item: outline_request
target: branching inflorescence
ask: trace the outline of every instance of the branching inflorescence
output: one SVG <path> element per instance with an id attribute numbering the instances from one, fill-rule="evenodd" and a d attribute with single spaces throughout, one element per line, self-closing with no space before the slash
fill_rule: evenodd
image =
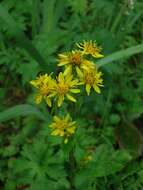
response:
<path id="1" fill-rule="evenodd" d="M 103 56 L 101 53 L 101 48 L 97 46 L 96 42 L 90 41 L 85 41 L 82 43 L 76 43 L 77 49 L 73 50 L 69 52 L 65 52 L 58 55 L 58 66 L 64 68 L 63 72 L 60 72 L 56 78 L 52 78 L 52 74 L 48 75 L 49 74 L 43 74 L 39 76 L 34 80 L 30 81 L 31 85 L 35 87 L 37 92 L 35 96 L 35 101 L 37 105 L 44 99 L 49 107 L 52 107 L 52 103 L 55 102 L 59 108 L 63 103 L 65 99 L 75 102 L 77 101 L 73 94 L 81 94 L 81 86 L 85 86 L 85 89 L 88 96 L 89 96 L 92 88 L 95 92 L 100 93 L 101 91 L 100 89 L 103 85 L 102 72 L 98 70 L 96 64 L 90 58 L 102 58 Z M 54 117 L 54 122 L 49 126 L 53 129 L 51 135 L 64 137 L 64 142 L 67 143 L 69 138 L 75 131 L 76 127 L 75 122 L 72 122 L 70 116 L 68 115 L 64 118 L 60 118 L 57 116 Z"/>

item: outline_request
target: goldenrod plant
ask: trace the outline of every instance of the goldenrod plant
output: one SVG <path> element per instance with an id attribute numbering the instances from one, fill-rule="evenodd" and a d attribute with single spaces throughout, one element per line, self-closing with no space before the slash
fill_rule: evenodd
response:
<path id="1" fill-rule="evenodd" d="M 143 132 L 142 128 L 143 118 L 143 44 L 143 33 L 142 29 L 143 23 L 143 0 L 137 0 L 16 0 L 0 0 L 0 7 L 0 129 L 0 190 L 143 190 Z"/>
<path id="2" fill-rule="evenodd" d="M 56 78 L 52 78 L 52 72 L 50 75 L 46 74 L 41 75 L 34 80 L 30 81 L 31 85 L 35 87 L 37 90 L 35 97 L 35 101 L 38 105 L 42 100 L 43 98 L 49 107 L 56 106 L 54 103 L 56 101 L 58 107 L 62 106 L 63 102 L 64 102 L 65 98 L 70 101 L 76 103 L 78 100 L 71 94 L 78 94 L 79 97 L 81 93 L 80 87 L 84 85 L 88 96 L 90 95 L 91 88 L 93 88 L 96 93 L 101 93 L 100 87 L 102 87 L 103 83 L 102 72 L 98 70 L 96 64 L 87 57 L 87 55 L 91 55 L 94 58 L 100 58 L 104 56 L 101 53 L 101 48 L 98 47 L 95 42 L 91 41 L 85 41 L 82 43 L 77 43 L 77 46 L 82 50 L 71 50 L 71 52 L 63 53 L 59 54 L 59 60 L 58 66 L 65 66 L 63 72 L 60 72 Z M 66 119 L 61 119 L 54 115 L 54 123 L 50 125 L 53 129 L 52 135 L 57 136 L 64 137 L 64 143 L 68 143 L 68 139 L 75 131 L 74 122 L 69 122 L 69 114 L 64 118 Z"/>

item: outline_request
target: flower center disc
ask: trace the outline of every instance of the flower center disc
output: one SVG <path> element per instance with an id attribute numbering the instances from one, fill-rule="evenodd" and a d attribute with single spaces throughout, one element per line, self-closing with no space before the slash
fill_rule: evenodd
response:
<path id="1" fill-rule="evenodd" d="M 58 93 L 61 94 L 65 94 L 69 91 L 69 87 L 68 86 L 63 84 L 59 84 L 57 88 Z"/>
<path id="2" fill-rule="evenodd" d="M 73 64 L 80 65 L 81 63 L 81 55 L 78 53 L 74 53 L 76 54 L 71 54 L 70 59 L 72 61 L 69 61 Z"/>
<path id="3" fill-rule="evenodd" d="M 94 82 L 94 77 L 93 73 L 90 73 L 86 74 L 85 78 L 85 82 L 92 85 Z"/>

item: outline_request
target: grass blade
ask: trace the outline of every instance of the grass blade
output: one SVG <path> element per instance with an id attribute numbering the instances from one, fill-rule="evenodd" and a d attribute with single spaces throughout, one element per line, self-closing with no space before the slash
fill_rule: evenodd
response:
<path id="1" fill-rule="evenodd" d="M 32 2 L 33 10 L 31 10 L 32 16 L 32 37 L 35 38 L 33 37 L 39 33 L 40 23 L 40 2 L 41 4 L 40 0 L 32 0 Z"/>
<path id="2" fill-rule="evenodd" d="M 97 66 L 100 67 L 111 62 L 121 60 L 119 59 L 124 59 L 133 55 L 136 54 L 143 52 L 143 44 L 142 44 L 128 48 L 127 49 L 118 51 L 98 61 L 97 62 Z"/>
<path id="3" fill-rule="evenodd" d="M 53 30 L 53 29 L 55 22 L 55 16 L 54 18 L 55 14 L 55 6 L 56 0 L 51 1 L 47 0 L 44 0 L 43 5 L 43 23 L 42 32 L 44 33 L 48 33 Z"/>
<path id="4" fill-rule="evenodd" d="M 41 113 L 38 109 L 31 105 L 25 104 L 20 104 L 22 105 L 17 105 L 7 109 L 4 111 L 0 112 L 0 122 L 3 122 L 17 117 L 20 116 L 34 115 L 38 118 L 45 121 L 46 119 L 42 113 L 42 111 Z"/>
<path id="5" fill-rule="evenodd" d="M 65 1 L 63 0 L 57 1 L 59 0 L 48 1 L 50 0 L 44 0 L 43 3 L 43 19 L 42 28 L 41 32 L 44 33 L 49 34 L 47 33 L 55 32 L 56 30 L 56 28 L 58 24 L 59 19 L 60 19 L 63 14 L 65 6 Z"/>

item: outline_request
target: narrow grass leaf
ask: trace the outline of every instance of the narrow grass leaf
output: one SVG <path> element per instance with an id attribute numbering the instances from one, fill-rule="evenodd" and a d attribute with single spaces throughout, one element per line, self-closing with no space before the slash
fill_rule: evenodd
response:
<path id="1" fill-rule="evenodd" d="M 32 0 L 32 2 L 33 10 L 31 10 L 32 18 L 32 34 L 33 38 L 35 38 L 33 37 L 39 33 L 40 23 L 40 11 L 41 13 L 40 6 L 40 2 L 41 4 L 40 0 Z"/>
<path id="2" fill-rule="evenodd" d="M 127 49 L 118 51 L 108 56 L 107 56 L 104 58 L 98 61 L 97 62 L 97 66 L 100 67 L 106 64 L 110 63 L 114 61 L 117 61 L 121 59 L 124 59 L 133 55 L 136 54 L 143 52 L 143 44 L 139 44 L 141 45 L 138 45 L 128 48 Z"/>
<path id="3" fill-rule="evenodd" d="M 20 104 L 22 105 L 17 105 L 7 109 L 4 111 L 0 112 L 0 122 L 3 122 L 8 120 L 13 119 L 17 117 L 22 116 L 34 115 L 38 118 L 45 121 L 46 119 L 42 113 L 42 112 L 38 110 L 38 109 L 31 105 L 25 104 Z"/>

